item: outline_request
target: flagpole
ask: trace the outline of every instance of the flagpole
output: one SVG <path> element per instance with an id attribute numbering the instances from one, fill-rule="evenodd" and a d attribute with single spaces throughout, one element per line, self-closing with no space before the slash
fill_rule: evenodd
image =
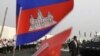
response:
<path id="1" fill-rule="evenodd" d="M 16 45 L 14 45 L 13 48 L 13 55 L 11 56 L 15 56 Z"/>
<path id="2" fill-rule="evenodd" d="M 20 7 L 19 15 L 18 20 L 18 25 L 17 23 L 18 27 L 17 25 L 17 30 L 19 29 L 19 25 L 21 13 L 22 11 L 22 7 Z M 11 56 L 15 56 L 16 44 L 15 42 L 15 45 L 13 49 L 13 55 Z M 17 31 L 16 32 L 16 36 L 15 36 L 17 39 Z M 20 50 L 20 44 L 19 46 L 19 52 Z"/>
<path id="3" fill-rule="evenodd" d="M 81 37 L 81 33 L 79 29 L 79 37 Z"/>
<path id="4" fill-rule="evenodd" d="M 14 38 L 13 41 L 13 52 L 12 56 L 15 56 L 15 52 L 16 46 L 16 40 L 15 42 L 16 38 L 15 39 L 16 35 L 14 35 L 15 40 Z"/>
<path id="5" fill-rule="evenodd" d="M 7 6 L 6 8 L 4 18 L 1 30 L 0 34 L 0 38 L 1 38 L 3 31 L 6 19 L 8 8 Z"/>
<path id="6" fill-rule="evenodd" d="M 18 16 L 18 21 L 17 32 L 19 30 L 20 20 L 21 13 L 22 11 L 22 7 L 20 7 L 19 18 Z M 19 45 L 19 52 L 21 49 L 21 45 Z M 16 34 L 16 36 L 17 36 L 17 35 Z"/>

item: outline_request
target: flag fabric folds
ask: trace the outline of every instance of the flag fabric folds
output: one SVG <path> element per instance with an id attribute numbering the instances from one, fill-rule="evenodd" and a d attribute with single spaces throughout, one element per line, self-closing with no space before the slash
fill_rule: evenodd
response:
<path id="1" fill-rule="evenodd" d="M 45 40 L 42 42 L 40 48 L 31 56 L 61 56 L 61 52 L 62 44 L 67 40 L 71 33 L 72 28 L 69 28 L 69 29 L 62 32 L 49 39 Z"/>
<path id="2" fill-rule="evenodd" d="M 26 43 L 32 42 L 37 40 L 43 36 L 47 33 L 57 24 L 63 19 L 63 17 L 71 11 L 73 7 L 73 0 L 17 0 L 17 13 L 16 11 L 17 15 L 16 13 L 17 17 L 16 16 L 17 20 L 16 18 L 17 27 L 16 25 L 17 29 L 17 32 L 16 45 L 22 45 Z"/>

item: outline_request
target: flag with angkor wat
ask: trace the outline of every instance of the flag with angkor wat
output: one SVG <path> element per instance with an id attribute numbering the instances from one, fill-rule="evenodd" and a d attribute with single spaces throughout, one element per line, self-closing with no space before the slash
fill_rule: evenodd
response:
<path id="1" fill-rule="evenodd" d="M 17 7 L 16 12 L 17 10 L 16 14 L 17 12 L 16 16 L 17 20 L 16 18 L 17 27 L 16 25 L 17 29 L 16 30 L 17 32 L 16 45 L 21 45 L 32 42 L 37 40 L 46 34 L 55 26 L 71 11 L 73 7 L 73 0 L 17 0 Z"/>

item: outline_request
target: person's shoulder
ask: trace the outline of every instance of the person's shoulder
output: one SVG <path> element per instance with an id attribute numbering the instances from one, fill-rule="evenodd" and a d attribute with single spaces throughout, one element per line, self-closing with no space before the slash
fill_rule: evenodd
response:
<path id="1" fill-rule="evenodd" d="M 73 40 L 72 40 L 71 43 L 75 41 Z"/>
<path id="2" fill-rule="evenodd" d="M 70 41 L 69 44 L 70 45 L 74 42 L 72 41 Z"/>

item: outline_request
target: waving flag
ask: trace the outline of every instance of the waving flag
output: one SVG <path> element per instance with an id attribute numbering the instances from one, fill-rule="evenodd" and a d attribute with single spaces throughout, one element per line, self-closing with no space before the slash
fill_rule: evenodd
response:
<path id="1" fill-rule="evenodd" d="M 49 39 L 45 40 L 42 42 L 40 48 L 31 56 L 61 56 L 61 51 L 62 45 L 70 35 L 71 33 L 72 28 L 68 28 L 70 29 L 64 31 L 57 35 Z"/>
<path id="2" fill-rule="evenodd" d="M 46 34 L 47 33 L 57 24 L 61 21 L 63 17 L 71 11 L 73 7 L 73 0 L 17 0 L 17 40 L 16 44 L 19 45 L 20 45 L 31 42 L 35 41 Z"/>

